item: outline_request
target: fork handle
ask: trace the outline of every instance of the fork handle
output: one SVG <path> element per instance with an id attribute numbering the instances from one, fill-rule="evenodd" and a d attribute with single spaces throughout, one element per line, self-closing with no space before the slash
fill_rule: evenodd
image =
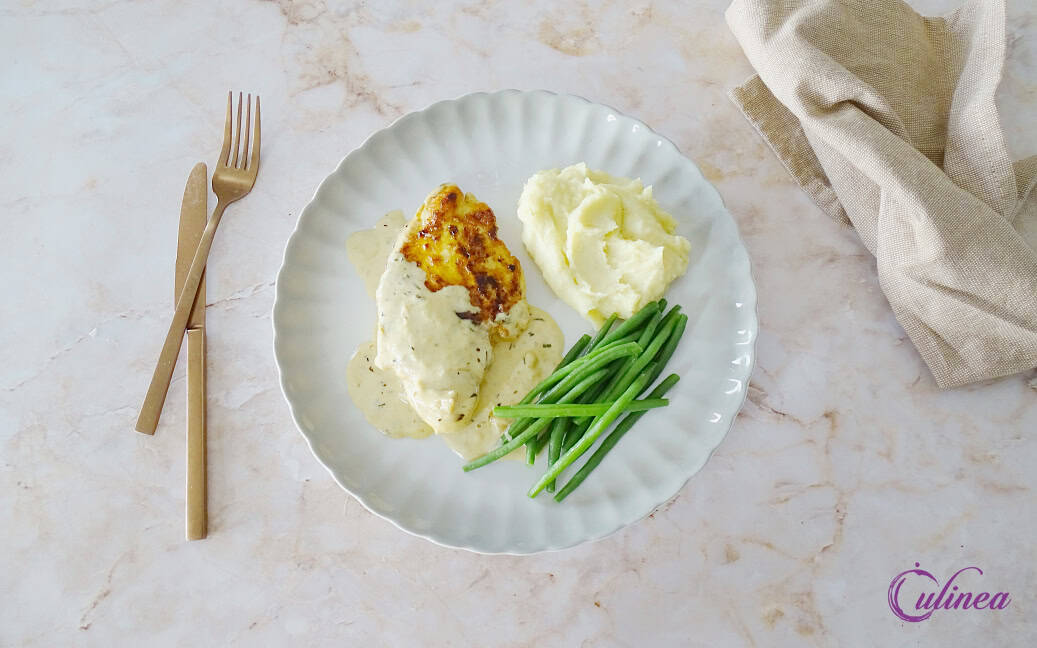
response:
<path id="1" fill-rule="evenodd" d="M 181 292 L 146 395 L 135 428 L 139 432 L 151 435 L 155 432 L 171 379 L 193 305 L 198 290 L 215 233 L 227 203 L 219 201 L 201 236 Z"/>

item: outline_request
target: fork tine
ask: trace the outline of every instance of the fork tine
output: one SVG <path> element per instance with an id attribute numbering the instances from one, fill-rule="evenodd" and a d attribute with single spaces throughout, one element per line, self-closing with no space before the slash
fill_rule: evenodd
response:
<path id="1" fill-rule="evenodd" d="M 246 104 L 246 120 L 244 132 L 244 143 L 241 151 L 242 157 L 240 169 L 244 170 L 247 169 L 247 164 L 249 153 L 249 143 L 251 124 L 251 95 L 249 93 Z"/>
<path id="2" fill-rule="evenodd" d="M 223 142 L 220 156 L 219 163 L 226 165 L 229 158 L 229 153 L 231 141 L 232 107 L 232 92 L 228 92 L 228 99 Z"/>
<path id="3" fill-rule="evenodd" d="M 248 170 L 255 176 L 258 170 L 260 159 L 261 130 L 260 125 L 260 99 L 257 94 L 256 101 L 256 119 L 253 130 L 252 145 L 251 155 L 248 164 Z"/>
<path id="4" fill-rule="evenodd" d="M 234 158 L 233 163 L 229 166 L 237 167 L 239 158 L 239 147 L 241 132 L 242 102 L 242 93 L 239 92 L 237 115 L 237 120 L 234 139 Z"/>

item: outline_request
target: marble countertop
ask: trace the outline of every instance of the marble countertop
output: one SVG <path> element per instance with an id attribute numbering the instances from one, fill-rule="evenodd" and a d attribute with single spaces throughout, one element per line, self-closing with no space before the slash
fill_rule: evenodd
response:
<path id="1" fill-rule="evenodd" d="M 752 72 L 722 18 L 727 1 L 618 3 L 480 2 L 327 4 L 320 2 L 25 2 L 0 8 L 0 103 L 1 276 L 5 287 L 0 384 L 0 646 L 126 645 L 676 645 L 687 646 L 1034 645 L 1037 641 L 1037 512 L 1037 371 L 945 393 L 938 389 L 886 305 L 871 259 L 853 231 L 819 214 L 725 95 Z M 438 99 L 508 87 L 549 89 L 582 95 L 638 117 L 675 141 L 719 189 L 742 230 L 758 281 L 761 330 L 749 399 L 730 434 L 704 469 L 654 515 L 599 542 L 534 557 L 484 556 L 446 549 L 408 535 L 368 512 L 337 486 L 306 448 L 279 390 L 271 349 L 273 283 L 287 237 L 318 182 L 374 129 Z M 208 275 L 210 538 L 184 542 L 184 372 L 178 367 L 158 434 L 149 438 L 131 431 L 169 314 L 178 210 L 186 174 L 200 158 L 212 164 L 220 141 L 224 92 L 233 87 L 263 96 L 263 171 L 253 194 L 225 217 L 213 249 Z M 1037 153 L 1037 6 L 1015 1 L 1009 11 L 1008 61 L 998 99 L 1014 156 Z M 920 624 L 895 618 L 886 600 L 892 577 L 917 562 L 942 580 L 963 566 L 979 566 L 968 589 L 1011 592 L 1012 602 L 1005 610 L 942 611 Z M 945 12 L 955 1 L 913 2 L 925 13 Z"/>

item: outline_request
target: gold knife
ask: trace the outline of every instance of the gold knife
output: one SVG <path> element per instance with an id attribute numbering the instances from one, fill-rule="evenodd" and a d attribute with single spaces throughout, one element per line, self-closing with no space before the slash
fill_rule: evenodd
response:
<path id="1" fill-rule="evenodd" d="M 187 452 L 186 491 L 186 536 L 188 540 L 204 539 L 207 534 L 206 453 L 205 320 L 205 282 L 204 274 L 187 324 Z M 207 166 L 203 163 L 199 163 L 192 169 L 185 188 L 180 214 L 176 262 L 174 303 L 180 294 L 207 220 Z"/>

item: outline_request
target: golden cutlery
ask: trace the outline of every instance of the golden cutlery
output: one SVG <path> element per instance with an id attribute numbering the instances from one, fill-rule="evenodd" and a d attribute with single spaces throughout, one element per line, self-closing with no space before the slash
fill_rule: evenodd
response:
<path id="1" fill-rule="evenodd" d="M 204 539 L 207 534 L 205 356 L 205 281 L 203 273 L 190 315 L 187 328 L 187 416 L 186 527 L 185 532 L 188 540 Z M 191 171 L 183 196 L 179 226 L 176 261 L 175 296 L 180 294 L 194 254 L 207 221 L 207 169 L 205 163 L 198 163 Z"/>
<path id="2" fill-rule="evenodd" d="M 249 132 L 251 125 L 251 95 L 248 96 L 248 106 L 243 147 L 238 148 L 241 139 L 242 93 L 238 99 L 236 127 L 232 129 L 233 96 L 229 92 L 223 144 L 219 161 L 212 178 L 212 187 L 218 199 L 217 205 L 202 234 L 186 277 L 139 416 L 135 427 L 137 431 L 147 434 L 154 434 L 170 382 L 179 350 L 182 343 L 216 229 L 227 206 L 248 194 L 254 185 L 260 163 L 260 104 L 258 95 L 256 99 L 256 116 L 250 151 Z M 231 147 L 233 130 L 233 152 Z"/>

